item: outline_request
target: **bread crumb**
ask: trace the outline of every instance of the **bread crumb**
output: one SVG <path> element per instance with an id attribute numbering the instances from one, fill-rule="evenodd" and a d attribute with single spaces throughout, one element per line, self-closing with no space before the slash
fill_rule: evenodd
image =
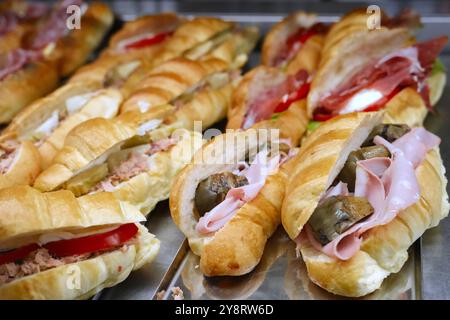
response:
<path id="1" fill-rule="evenodd" d="M 172 291 L 172 296 L 174 300 L 184 300 L 184 295 L 182 289 L 179 287 L 174 287 L 170 290 Z"/>
<path id="2" fill-rule="evenodd" d="M 164 296 L 166 292 L 165 290 L 162 290 L 156 294 L 156 299 L 159 300 L 163 300 Z"/>

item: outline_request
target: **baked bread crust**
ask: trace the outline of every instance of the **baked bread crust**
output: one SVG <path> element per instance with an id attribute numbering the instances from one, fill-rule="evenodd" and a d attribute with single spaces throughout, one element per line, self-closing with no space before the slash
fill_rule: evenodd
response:
<path id="1" fill-rule="evenodd" d="M 281 202 L 284 196 L 285 184 L 289 171 L 288 162 L 280 168 L 277 173 L 269 176 L 259 194 L 252 200 L 248 202 L 218 231 L 212 235 L 201 235 L 194 230 L 197 220 L 195 216 L 193 200 L 198 183 L 212 174 L 230 170 L 232 166 L 231 159 L 244 159 L 247 152 L 251 152 L 263 146 L 262 139 L 256 139 L 255 130 L 251 129 L 246 131 L 232 132 L 218 136 L 197 152 L 192 163 L 186 166 L 177 176 L 170 197 L 170 211 L 175 222 L 182 232 L 187 236 L 190 246 L 194 253 L 200 256 L 200 266 L 202 273 L 208 276 L 227 275 L 241 275 L 250 272 L 260 261 L 267 239 L 273 234 L 280 222 L 280 214 Z M 227 143 L 235 139 L 239 139 L 237 144 Z"/>
<path id="2" fill-rule="evenodd" d="M 34 181 L 41 171 L 41 161 L 39 152 L 31 142 L 27 141 L 22 141 L 16 152 L 14 161 L 5 173 L 0 176 L 0 189 L 10 187 L 16 185 L 31 185 Z M 12 133 L 8 134 L 3 134 L 0 138 L 0 142 L 11 139 L 17 139 L 16 135 Z"/>
<path id="3" fill-rule="evenodd" d="M 449 209 L 445 173 L 437 148 L 428 153 L 425 160 L 416 171 L 421 192 L 420 199 L 417 203 L 400 212 L 394 220 L 385 225 L 374 228 L 365 233 L 361 249 L 349 260 L 343 261 L 330 257 L 314 249 L 308 241 L 300 242 L 300 249 L 311 279 L 315 283 L 333 293 L 346 296 L 356 297 L 365 295 L 379 288 L 384 278 L 390 274 L 398 272 L 406 261 L 408 256 L 407 250 L 417 238 L 421 236 L 425 230 L 438 224 L 448 213 Z M 282 210 L 282 222 L 290 237 L 295 240 L 315 209 L 321 196 L 331 184 L 342 167 L 349 152 L 359 146 L 371 130 L 382 119 L 374 113 L 353 113 L 333 119 L 323 124 L 306 139 L 298 156 L 293 162 L 296 162 L 294 172 L 288 186 Z"/>
<path id="4" fill-rule="evenodd" d="M 134 112 L 127 112 L 113 119 L 95 118 L 82 123 L 70 131 L 66 137 L 65 144 L 55 157 L 53 163 L 37 177 L 34 186 L 41 191 L 49 191 L 54 190 L 59 187 L 86 167 L 101 156 L 120 148 L 120 147 L 126 140 L 138 135 L 139 126 L 147 121 L 154 120 L 165 119 L 174 109 L 170 106 L 164 105 L 153 109 L 146 113 Z"/>
<path id="5" fill-rule="evenodd" d="M 29 64 L 20 70 L 8 76 L 4 79 L 0 81 L 0 123 L 7 123 L 22 109 L 35 100 L 43 96 L 53 90 L 57 85 L 59 81 L 59 76 L 56 65 L 50 62 L 38 61 Z"/>

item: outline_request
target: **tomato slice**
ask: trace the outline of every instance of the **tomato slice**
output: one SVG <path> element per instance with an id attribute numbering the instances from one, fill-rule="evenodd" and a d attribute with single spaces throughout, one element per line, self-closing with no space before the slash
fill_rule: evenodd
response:
<path id="1" fill-rule="evenodd" d="M 315 113 L 313 116 L 313 121 L 316 121 L 321 122 L 326 121 L 334 117 L 336 115 L 331 114 L 321 113 Z"/>
<path id="2" fill-rule="evenodd" d="M 111 231 L 99 234 L 96 234 L 79 238 L 64 240 L 46 243 L 43 247 L 48 249 L 49 253 L 55 256 L 60 257 L 89 253 L 107 250 L 121 245 L 135 236 L 138 231 L 138 227 L 133 223 L 125 224 Z"/>
<path id="3" fill-rule="evenodd" d="M 165 32 L 139 40 L 135 42 L 125 45 L 125 49 L 138 49 L 151 46 L 159 43 L 165 40 L 165 39 L 173 34 L 173 31 L 168 32 Z"/>
<path id="4" fill-rule="evenodd" d="M 308 93 L 310 88 L 310 84 L 309 83 L 305 83 L 299 87 L 296 91 L 289 95 L 288 99 L 284 102 L 280 102 L 275 109 L 274 112 L 275 113 L 283 112 L 289 108 L 291 104 L 297 101 L 306 97 Z"/>
<path id="5" fill-rule="evenodd" d="M 318 32 L 312 29 L 309 30 L 301 29 L 300 30 L 292 35 L 288 38 L 286 43 L 287 43 L 288 48 L 292 48 L 296 43 L 304 44 L 309 38 L 318 33 Z"/>
<path id="6" fill-rule="evenodd" d="M 13 262 L 24 259 L 27 256 L 32 252 L 40 248 L 38 244 L 31 244 L 26 246 L 6 252 L 0 254 L 0 265 Z"/>

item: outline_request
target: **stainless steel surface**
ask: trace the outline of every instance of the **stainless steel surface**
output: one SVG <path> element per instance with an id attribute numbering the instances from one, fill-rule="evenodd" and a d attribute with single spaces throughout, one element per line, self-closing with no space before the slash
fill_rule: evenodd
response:
<path id="1" fill-rule="evenodd" d="M 135 272 L 123 283 L 100 294 L 96 298 L 105 299 L 154 299 L 157 292 L 167 290 L 163 299 L 172 299 L 170 289 L 176 285 L 183 289 L 185 299 L 343 299 L 328 293 L 311 283 L 307 278 L 304 265 L 294 254 L 294 246 L 280 229 L 270 241 L 261 263 L 250 275 L 239 277 L 205 278 L 198 270 L 198 258 L 189 252 L 183 237 L 171 220 L 166 201 L 152 213 L 146 225 L 161 241 L 161 251 L 155 263 Z M 410 258 L 401 271 L 397 274 L 391 275 L 383 284 L 382 288 L 363 299 L 450 299 L 450 219 L 445 219 L 437 228 L 427 231 L 423 237 L 410 248 Z M 122 18 L 131 19 L 135 17 L 137 12 L 143 13 L 176 10 L 190 15 L 207 14 L 238 20 L 245 23 L 256 23 L 264 31 L 290 11 L 278 10 L 266 11 L 272 14 L 255 15 L 261 8 L 257 6 L 253 13 L 249 9 L 220 11 L 206 5 L 194 13 L 192 6 L 186 7 L 177 2 L 170 1 L 162 3 L 157 1 L 139 2 L 140 6 L 122 1 L 113 1 L 116 11 L 121 13 Z M 426 119 L 425 127 L 442 137 L 441 152 L 447 171 L 450 167 L 450 129 L 450 86 L 447 86 L 441 100 L 436 108 L 437 112 Z M 424 28 L 419 31 L 418 38 L 425 39 L 444 34 L 450 35 L 450 5 L 431 3 L 427 8 L 422 1 L 417 1 L 413 4 L 421 3 L 422 13 L 430 11 L 432 14 L 423 18 Z M 309 9 L 328 13 L 320 16 L 320 20 L 328 22 L 335 20 L 340 13 L 355 7 L 356 2 L 351 1 L 336 7 L 334 2 L 328 7 L 307 6 Z M 442 60 L 450 71 L 450 46 L 446 46 Z M 397 2 L 384 2 L 390 12 L 395 12 L 399 7 Z M 259 63 L 259 53 L 255 52 L 251 57 L 248 68 Z M 357 7 L 362 4 L 358 2 Z"/>
<path id="2" fill-rule="evenodd" d="M 150 265 L 146 266 L 130 275 L 127 280 L 112 288 L 105 290 L 95 298 L 104 299 L 126 299 L 141 300 L 152 299 L 160 289 L 158 288 L 168 286 L 165 282 L 173 276 L 181 260 L 176 260 L 183 257 L 187 251 L 187 246 L 183 246 L 184 237 L 174 224 L 169 213 L 167 201 L 159 204 L 155 210 L 150 215 L 146 224 L 150 232 L 156 235 L 161 242 L 160 251 L 155 261 Z"/>
<path id="3" fill-rule="evenodd" d="M 178 286 L 183 290 L 185 299 L 213 299 L 237 299 L 276 300 L 280 299 L 305 300 L 325 299 L 332 300 L 345 298 L 331 294 L 311 282 L 307 275 L 305 266 L 302 260 L 296 257 L 294 243 L 290 241 L 283 230 L 279 229 L 275 235 L 270 239 L 261 261 L 257 268 L 247 275 L 239 277 L 216 277 L 208 278 L 203 276 L 198 267 L 199 258 L 190 252 L 186 257 L 174 281 L 173 286 Z M 415 266 L 414 253 L 411 257 L 399 273 L 393 275 L 383 282 L 381 289 L 360 299 L 416 299 Z M 164 298 L 173 299 L 170 294 Z"/>

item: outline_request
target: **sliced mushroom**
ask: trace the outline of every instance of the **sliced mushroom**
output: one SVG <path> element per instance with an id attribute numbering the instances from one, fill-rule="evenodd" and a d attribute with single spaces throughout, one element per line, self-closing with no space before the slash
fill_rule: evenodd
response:
<path id="1" fill-rule="evenodd" d="M 362 145 L 362 147 L 369 146 L 373 146 L 373 140 L 376 136 L 380 136 L 387 140 L 387 141 L 392 142 L 396 140 L 405 134 L 410 130 L 409 126 L 402 124 L 380 124 L 375 127 Z"/>
<path id="2" fill-rule="evenodd" d="M 309 224 L 317 240 L 323 245 L 325 245 L 339 236 L 357 222 L 370 215 L 375 211 L 367 199 L 361 197 L 347 196 L 333 196 L 324 200 L 315 210 L 309 220 Z"/>
<path id="3" fill-rule="evenodd" d="M 226 195 L 230 189 L 243 186 L 249 184 L 246 178 L 242 176 L 235 175 L 230 172 L 224 172 L 222 173 L 212 175 L 200 182 L 196 190 L 195 197 L 195 205 L 200 216 L 202 216 L 224 200 Z"/>
<path id="4" fill-rule="evenodd" d="M 356 175 L 356 169 L 357 161 L 361 160 L 365 160 L 378 157 L 389 157 L 390 155 L 388 149 L 380 145 L 375 146 L 364 147 L 350 153 L 344 166 L 337 178 L 337 181 L 341 181 L 347 183 L 349 191 L 352 192 L 354 191 Z"/>

